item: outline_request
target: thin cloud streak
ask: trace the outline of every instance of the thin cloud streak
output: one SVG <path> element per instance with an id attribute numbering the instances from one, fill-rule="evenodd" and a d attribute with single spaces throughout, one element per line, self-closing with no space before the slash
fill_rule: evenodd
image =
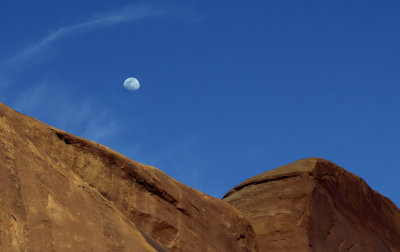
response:
<path id="1" fill-rule="evenodd" d="M 10 84 L 7 78 L 0 73 L 0 98 L 2 98 L 2 94 L 3 96 L 5 90 L 7 89 Z M 1 72 L 1 68 L 0 70 Z"/>
<path id="2" fill-rule="evenodd" d="M 124 129 L 123 125 L 118 118 L 114 117 L 110 111 L 105 108 L 100 108 L 94 104 L 93 100 L 88 99 L 81 101 L 72 99 L 68 96 L 58 94 L 55 89 L 51 89 L 51 84 L 46 83 L 39 84 L 32 88 L 28 89 L 23 93 L 17 96 L 9 105 L 14 109 L 22 113 L 33 117 L 43 121 L 52 126 L 93 141 L 103 144 L 105 144 L 114 137 L 121 133 Z M 57 107 L 49 106 L 47 104 L 57 104 Z M 42 102 L 46 99 L 46 103 Z M 102 112 L 98 113 L 100 109 Z"/>
<path id="3" fill-rule="evenodd" d="M 155 17 L 162 15 L 165 11 L 164 9 L 157 9 L 148 7 L 140 6 L 128 6 L 121 10 L 108 13 L 101 15 L 96 15 L 96 17 L 91 19 L 88 21 L 70 26 L 62 27 L 44 37 L 37 42 L 18 53 L 13 56 L 4 62 L 5 65 L 13 65 L 27 60 L 35 55 L 40 53 L 43 49 L 47 47 L 52 43 L 61 38 L 69 35 L 75 33 L 97 28 L 102 26 L 113 25 L 119 23 L 127 22 L 146 18 Z"/>

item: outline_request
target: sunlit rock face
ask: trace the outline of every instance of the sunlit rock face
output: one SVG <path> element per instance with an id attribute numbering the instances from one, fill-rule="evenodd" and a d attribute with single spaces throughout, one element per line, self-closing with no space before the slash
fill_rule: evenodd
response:
<path id="1" fill-rule="evenodd" d="M 258 175 L 247 180 L 234 188 L 224 196 L 224 200 L 243 212 L 252 225 L 257 235 L 258 244 L 260 251 L 400 251 L 400 211 L 391 201 L 370 188 L 363 180 L 331 162 L 323 159 L 311 158 L 298 161 Z"/>
<path id="2" fill-rule="evenodd" d="M 0 251 L 239 251 L 257 251 L 255 234 L 250 224 L 238 210 L 227 203 L 186 186 L 171 178 L 156 168 L 137 163 L 106 147 L 59 130 L 17 112 L 0 103 Z"/>
<path id="3" fill-rule="evenodd" d="M 316 158 L 304 159 L 261 174 L 247 180 L 234 188 L 221 200 L 195 190 L 171 178 L 156 168 L 138 163 L 102 145 L 74 136 L 19 113 L 0 103 L 0 251 L 205 251 L 400 251 L 400 211 L 391 201 L 373 190 L 360 178 L 326 160 Z"/>

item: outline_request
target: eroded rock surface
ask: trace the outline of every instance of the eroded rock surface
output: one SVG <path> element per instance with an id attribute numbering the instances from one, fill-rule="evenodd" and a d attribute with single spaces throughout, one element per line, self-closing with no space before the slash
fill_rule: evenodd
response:
<path id="1" fill-rule="evenodd" d="M 106 147 L 51 127 L 32 118 L 20 114 L 0 103 L 0 251 L 168 251 L 256 251 L 255 234 L 250 224 L 237 209 L 222 201 L 193 189 L 178 182 L 156 168 L 137 163 Z"/>
<path id="2" fill-rule="evenodd" d="M 156 168 L 135 162 L 106 147 L 59 130 L 17 112 L 0 103 L 0 251 L 185 251 L 381 251 L 400 251 L 400 210 L 388 199 L 373 190 L 360 178 L 327 160 L 315 158 L 304 159 L 248 179 L 233 189 L 221 200 L 212 197 L 179 183 Z"/>
<path id="3" fill-rule="evenodd" d="M 258 175 L 247 180 L 235 187 L 224 196 L 224 200 L 242 211 L 251 223 L 257 235 L 258 244 L 260 251 L 377 251 L 381 252 L 390 251 L 400 251 L 400 211 L 391 201 L 370 188 L 365 181 L 331 162 L 323 159 L 310 158 L 298 161 Z"/>

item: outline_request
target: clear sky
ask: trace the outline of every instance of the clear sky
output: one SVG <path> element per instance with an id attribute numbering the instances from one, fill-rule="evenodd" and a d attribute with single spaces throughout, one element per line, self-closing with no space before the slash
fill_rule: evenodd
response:
<path id="1" fill-rule="evenodd" d="M 65 1 L 1 1 L 0 9 L 0 101 L 13 108 L 53 126 L 105 145 L 139 162 L 155 166 L 174 178 L 190 186 L 217 197 L 249 177 L 305 157 L 319 157 L 328 159 L 365 179 L 370 186 L 391 199 L 399 206 L 400 108 L 400 1 L 394 1 L 179 1 L 111 1 L 107 0 Z M 129 77 L 136 77 L 141 83 L 140 89 L 134 92 L 123 89 L 123 81 Z"/>

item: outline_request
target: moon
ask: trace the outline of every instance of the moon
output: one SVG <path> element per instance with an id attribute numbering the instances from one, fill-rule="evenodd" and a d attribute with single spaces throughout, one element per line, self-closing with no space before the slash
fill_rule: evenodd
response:
<path id="1" fill-rule="evenodd" d="M 130 91 L 135 91 L 139 89 L 140 88 L 140 84 L 138 80 L 136 78 L 130 77 L 128 78 L 124 81 L 123 86 L 124 88 Z"/>

